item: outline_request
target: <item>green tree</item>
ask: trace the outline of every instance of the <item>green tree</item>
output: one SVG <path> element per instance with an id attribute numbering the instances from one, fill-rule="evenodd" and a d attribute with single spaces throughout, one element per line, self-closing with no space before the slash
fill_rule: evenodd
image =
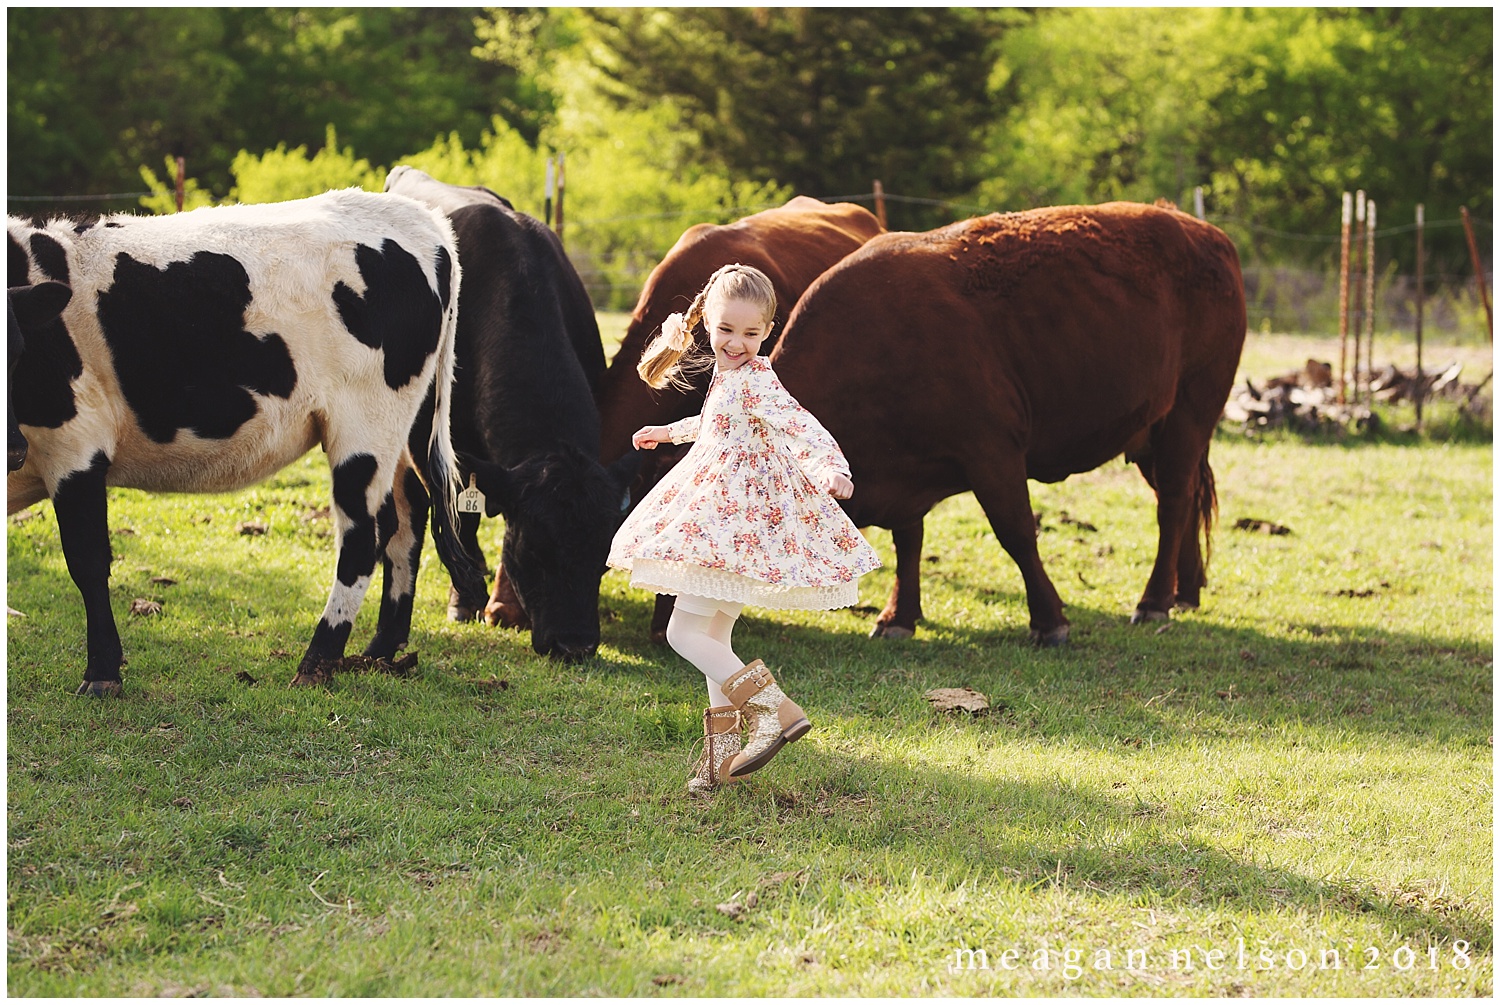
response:
<path id="1" fill-rule="evenodd" d="M 704 161 L 734 177 L 785 184 L 803 194 L 829 196 L 868 192 L 876 178 L 891 192 L 941 197 L 967 192 L 978 179 L 973 170 L 984 126 L 998 113 L 988 87 L 994 47 L 1009 16 L 962 8 L 676 8 L 672 9 L 588 9 L 585 49 L 605 78 L 607 93 L 624 108 L 649 108 L 665 100 L 680 109 L 685 125 L 700 137 Z M 932 225 L 934 213 L 908 214 L 909 223 Z"/>
<path id="2" fill-rule="evenodd" d="M 202 151 L 201 157 L 227 159 L 238 146 L 224 146 L 218 132 L 225 108 L 239 76 L 238 67 L 223 52 L 225 39 L 218 12 L 199 8 L 11 8 L 7 17 L 8 186 L 13 195 L 39 195 L 139 191 L 141 164 L 160 164 L 162 156 Z M 57 206 L 15 203 L 10 211 L 56 210 Z M 123 208 L 117 204 L 90 204 L 87 208 Z"/>
<path id="3" fill-rule="evenodd" d="M 1412 221 L 1414 203 L 1426 202 L 1429 219 L 1455 219 L 1463 203 L 1487 219 L 1492 207 L 1492 34 L 1487 11 L 1465 9 L 1335 10 L 1315 9 L 1109 9 L 1044 10 L 1004 38 L 996 83 L 1011 98 L 1008 112 L 990 131 L 987 179 L 976 188 L 975 200 L 1009 210 L 1056 203 L 1165 197 L 1186 205 L 1196 184 L 1207 187 L 1209 209 L 1254 257 L 1280 259 L 1337 255 L 1332 242 L 1288 242 L 1273 232 L 1337 235 L 1342 191 L 1364 189 L 1381 203 L 1381 228 Z M 1457 269 L 1463 237 L 1454 232 L 1430 234 L 1428 246 Z M 1396 235 L 1395 253 L 1410 258 L 1405 235 Z"/>
<path id="4" fill-rule="evenodd" d="M 476 144 L 497 110 L 514 104 L 516 73 L 503 64 L 476 58 L 478 8 L 423 8 L 240 8 L 223 10 L 231 57 L 242 70 L 239 88 L 230 96 L 248 149 L 267 149 L 278 143 L 316 148 L 330 125 L 362 155 L 386 163 L 453 131 Z"/>
<path id="5" fill-rule="evenodd" d="M 496 113 L 510 112 L 535 141 L 536 116 L 524 115 L 524 86 L 510 66 L 476 58 L 478 8 L 17 8 L 8 13 L 8 125 L 10 191 L 25 195 L 138 191 L 142 165 L 158 165 L 164 156 L 183 155 L 202 186 L 223 197 L 231 187 L 231 162 L 239 150 L 270 150 L 280 144 L 317 148 L 329 127 L 366 156 L 386 162 L 453 132 L 476 144 Z M 28 211 L 28 204 L 14 204 L 11 211 Z"/>

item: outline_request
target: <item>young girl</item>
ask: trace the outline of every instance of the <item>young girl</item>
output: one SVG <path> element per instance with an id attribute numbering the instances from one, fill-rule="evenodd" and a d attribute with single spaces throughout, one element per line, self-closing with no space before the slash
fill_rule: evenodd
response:
<path id="1" fill-rule="evenodd" d="M 707 330 L 714 370 L 702 413 L 665 426 L 646 426 L 632 436 L 637 449 L 654 449 L 659 443 L 697 442 L 639 504 L 614 537 L 608 564 L 632 572 L 631 585 L 677 596 L 667 632 L 669 645 L 708 677 L 709 705 L 704 714 L 705 747 L 687 787 L 699 793 L 759 769 L 786 743 L 797 740 L 812 728 L 802 710 L 786 696 L 760 659 L 746 664 L 731 649 L 730 634 L 743 605 L 788 609 L 835 609 L 857 602 L 857 578 L 881 563 L 835 500 L 853 495 L 848 464 L 830 433 L 786 391 L 758 350 L 770 332 L 777 299 L 769 277 L 750 266 L 730 265 L 717 270 L 684 315 L 672 315 L 644 353 L 637 369 L 650 387 L 683 386 L 682 372 L 710 365 L 707 356 L 694 350 L 694 330 L 701 322 Z"/>

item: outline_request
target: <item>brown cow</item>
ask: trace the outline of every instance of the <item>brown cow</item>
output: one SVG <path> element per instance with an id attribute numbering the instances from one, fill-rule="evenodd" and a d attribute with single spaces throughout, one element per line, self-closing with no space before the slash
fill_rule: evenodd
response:
<path id="1" fill-rule="evenodd" d="M 768 351 L 802 292 L 824 271 L 883 231 L 874 214 L 851 203 L 829 204 L 799 195 L 780 207 L 759 212 L 728 225 L 699 224 L 688 229 L 648 277 L 621 344 L 600 384 L 601 461 L 608 466 L 631 449 L 631 435 L 642 426 L 668 423 L 700 411 L 710 374 L 699 374 L 692 391 L 652 391 L 639 377 L 635 367 L 648 343 L 671 313 L 685 311 L 716 269 L 736 261 L 763 270 L 774 284 L 779 304 L 772 334 L 763 352 Z M 631 497 L 639 499 L 687 448 L 656 450 L 643 464 Z M 493 624 L 522 624 L 519 605 L 502 603 L 502 585 L 499 581 L 486 618 Z M 663 641 L 672 598 L 659 598 L 652 626 L 653 639 Z M 707 337 L 697 332 L 701 347 L 707 350 Z"/>
<path id="2" fill-rule="evenodd" d="M 1173 606 L 1196 608 L 1205 576 L 1198 532 L 1206 544 L 1217 501 L 1207 448 L 1236 373 L 1247 322 L 1237 250 L 1222 231 L 1173 209 L 1125 203 L 990 215 L 921 234 L 891 233 L 870 242 L 821 277 L 799 301 L 771 361 L 784 384 L 836 436 L 851 464 L 856 490 L 847 507 L 855 523 L 892 529 L 898 581 L 873 635 L 909 637 L 921 615 L 919 581 L 924 516 L 940 499 L 972 489 L 1002 545 L 1019 567 L 1026 587 L 1033 641 L 1050 645 L 1066 641 L 1069 623 L 1039 557 L 1027 478 L 1051 483 L 1094 468 L 1123 452 L 1158 493 L 1158 558 L 1132 621 L 1165 619 Z"/>
<path id="3" fill-rule="evenodd" d="M 772 280 L 779 302 L 771 341 L 784 327 L 793 305 L 819 275 L 883 231 L 874 215 L 856 204 L 829 204 L 799 195 L 780 207 L 760 212 L 728 225 L 699 224 L 688 229 L 649 276 L 634 309 L 625 336 L 600 385 L 599 400 L 602 426 L 601 461 L 609 464 L 631 448 L 631 435 L 644 425 L 664 424 L 696 413 L 700 409 L 710 374 L 700 374 L 692 392 L 652 391 L 640 378 L 635 368 L 647 344 L 671 313 L 684 311 L 718 267 L 736 262 L 757 267 Z M 705 350 L 708 342 L 700 330 L 698 339 Z"/>

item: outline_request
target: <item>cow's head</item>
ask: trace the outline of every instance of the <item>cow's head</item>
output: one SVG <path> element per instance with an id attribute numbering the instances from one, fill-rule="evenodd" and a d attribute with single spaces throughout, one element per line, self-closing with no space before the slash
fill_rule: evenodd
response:
<path id="1" fill-rule="evenodd" d="M 532 623 L 532 645 L 535 652 L 572 663 L 593 656 L 599 642 L 599 586 L 612 540 L 627 507 L 626 492 L 640 463 L 639 453 L 631 452 L 607 469 L 575 447 L 566 446 L 509 468 L 481 462 L 466 464 L 465 469 L 474 471 L 490 517 L 502 513 L 505 519 L 504 570 Z"/>
<path id="2" fill-rule="evenodd" d="M 34 285 L 8 288 L 8 370 L 7 393 L 8 417 L 8 471 L 16 471 L 24 465 L 28 454 L 29 444 L 20 429 L 15 410 L 12 382 L 17 364 L 25 351 L 27 333 L 38 333 L 41 327 L 57 318 L 68 303 L 72 294 L 70 287 L 57 282 L 45 282 Z"/>

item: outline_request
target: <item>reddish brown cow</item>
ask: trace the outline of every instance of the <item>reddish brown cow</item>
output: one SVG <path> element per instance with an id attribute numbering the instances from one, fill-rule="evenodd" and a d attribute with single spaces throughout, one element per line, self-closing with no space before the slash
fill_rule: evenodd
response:
<path id="1" fill-rule="evenodd" d="M 972 489 L 1002 546 L 1019 566 L 1026 588 L 1033 641 L 1057 645 L 1067 639 L 1069 623 L 1039 557 L 1027 478 L 1051 483 L 1094 468 L 1123 452 L 1157 492 L 1159 535 L 1157 560 L 1132 621 L 1165 619 L 1173 606 L 1196 608 L 1204 581 L 1204 555 L 1217 498 L 1207 448 L 1232 385 L 1246 330 L 1244 299 L 1237 250 L 1222 231 L 1173 209 L 1126 203 L 989 215 L 922 234 L 892 233 L 874 240 L 823 275 L 799 301 L 771 361 L 784 384 L 837 437 L 851 464 L 856 493 L 846 506 L 857 524 L 891 528 L 897 557 L 897 584 L 872 634 L 909 637 L 921 615 L 919 580 L 924 516 L 940 499 Z"/>
<path id="2" fill-rule="evenodd" d="M 700 411 L 710 373 L 700 374 L 692 391 L 653 391 L 641 380 L 635 368 L 647 344 L 671 313 L 684 312 L 718 267 L 736 262 L 757 267 L 773 281 L 779 303 L 771 341 L 783 328 L 794 304 L 819 275 L 883 231 L 874 215 L 856 204 L 828 204 L 799 195 L 782 206 L 754 214 L 729 225 L 698 224 L 688 229 L 649 276 L 639 298 L 623 340 L 602 381 L 599 396 L 602 429 L 601 462 L 610 463 L 631 449 L 631 435 L 644 425 L 668 423 Z M 702 331 L 696 333 L 703 348 L 708 344 Z"/>
<path id="3" fill-rule="evenodd" d="M 821 273 L 883 231 L 873 213 L 851 203 L 830 204 L 798 195 L 780 207 L 760 212 L 728 225 L 699 224 L 687 229 L 647 279 L 620 347 L 600 384 L 601 462 L 611 464 L 631 449 L 631 435 L 642 426 L 668 423 L 700 411 L 710 373 L 700 373 L 691 391 L 650 390 L 635 369 L 647 344 L 671 313 L 685 311 L 716 269 L 736 261 L 763 270 L 774 283 L 779 305 L 772 337 L 763 351 L 769 351 L 798 297 Z M 646 457 L 631 497 L 640 498 L 686 447 L 674 451 L 662 447 Z M 493 624 L 519 625 L 524 617 L 518 605 L 504 602 L 500 582 L 485 617 Z M 652 628 L 653 637 L 661 642 L 671 610 L 671 598 L 659 598 Z M 707 351 L 707 338 L 701 330 L 696 333 L 701 347 Z"/>

